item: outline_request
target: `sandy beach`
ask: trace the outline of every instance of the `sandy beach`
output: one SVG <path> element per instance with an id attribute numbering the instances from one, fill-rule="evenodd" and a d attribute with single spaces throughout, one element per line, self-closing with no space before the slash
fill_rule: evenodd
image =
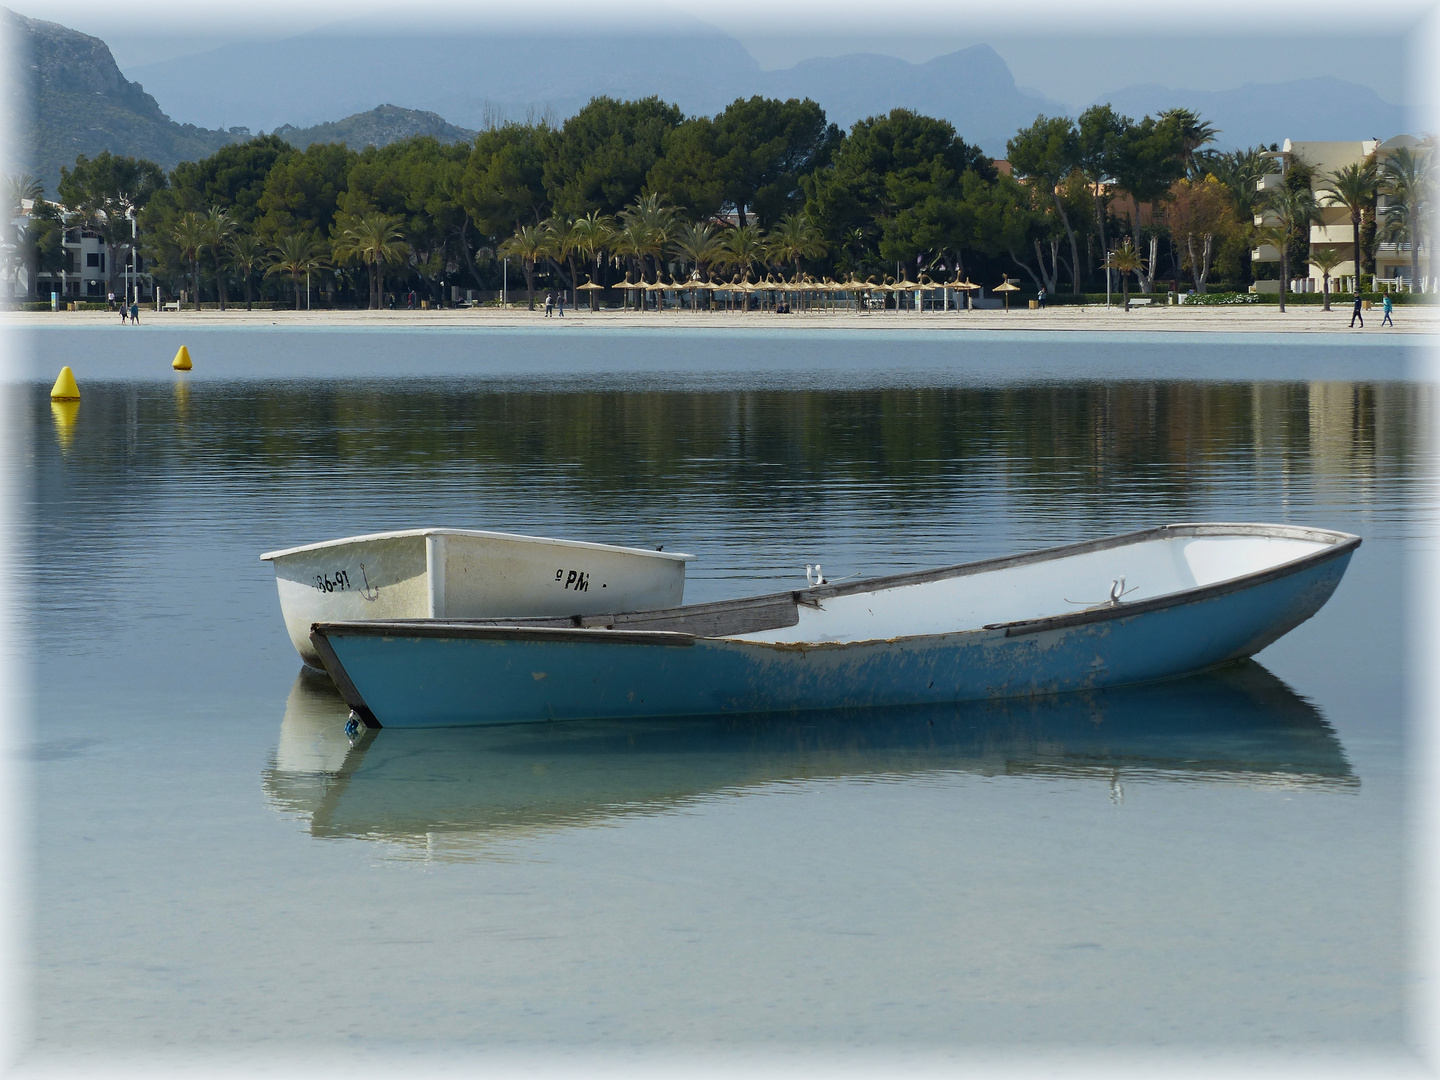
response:
<path id="1" fill-rule="evenodd" d="M 645 329 L 701 328 L 705 329 L 822 330 L 1022 331 L 1275 333 L 1279 332 L 1424 335 L 1440 332 L 1440 307 L 1428 305 L 1396 307 L 1393 327 L 1381 327 L 1381 310 L 1366 311 L 1364 328 L 1349 329 L 1350 310 L 1337 306 L 1328 314 L 1315 305 L 1293 306 L 1283 314 L 1274 305 L 1237 307 L 1139 307 L 1127 313 L 1118 307 L 1058 307 L 1043 311 L 879 312 L 867 313 L 811 311 L 782 316 L 764 312 L 657 312 L 567 310 L 566 316 L 546 318 L 541 310 L 481 308 L 434 310 L 251 311 L 233 308 L 226 311 L 142 311 L 141 326 L 220 328 L 224 326 L 252 329 L 267 325 L 301 328 L 354 328 L 361 327 L 450 329 L 534 326 Z M 119 314 L 106 312 L 8 312 L 0 324 L 14 328 L 119 325 Z"/>

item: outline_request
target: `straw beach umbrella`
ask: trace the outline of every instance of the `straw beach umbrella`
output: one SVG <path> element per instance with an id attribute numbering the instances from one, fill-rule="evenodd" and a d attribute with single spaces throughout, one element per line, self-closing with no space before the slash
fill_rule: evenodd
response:
<path id="1" fill-rule="evenodd" d="M 657 273 L 657 281 L 644 286 L 646 292 L 649 293 L 657 294 L 656 309 L 657 312 L 662 312 L 664 307 L 664 293 L 673 289 L 679 288 L 673 283 L 667 284 L 660 280 Z"/>
<path id="2" fill-rule="evenodd" d="M 950 288 L 963 291 L 967 294 L 966 299 L 966 309 L 973 310 L 970 303 L 969 294 L 981 288 L 981 287 L 967 279 L 960 281 L 957 274 L 957 279 L 949 285 Z"/>
<path id="3" fill-rule="evenodd" d="M 1008 278 L 1005 278 L 1002 284 L 996 287 L 993 291 L 997 292 L 1001 292 L 1005 294 L 1005 310 L 1009 312 L 1009 295 L 1011 292 L 1020 291 L 1018 286 L 1011 283 Z"/>
<path id="4" fill-rule="evenodd" d="M 605 287 L 597 284 L 588 279 L 586 283 L 577 287 L 577 291 L 586 291 L 590 293 L 590 310 L 596 311 L 596 298 L 593 294 L 598 291 L 603 291 Z"/>
<path id="5" fill-rule="evenodd" d="M 867 294 L 870 287 L 868 282 L 860 281 L 852 271 L 850 279 L 842 284 L 842 288 L 851 294 L 857 313 L 860 309 L 862 294 Z"/>
<path id="6" fill-rule="evenodd" d="M 909 292 L 913 292 L 922 288 L 921 284 L 917 282 L 911 281 L 907 278 L 895 283 L 891 287 L 891 291 L 896 293 Z M 897 308 L 899 304 L 899 299 L 897 295 Z M 917 310 L 921 306 L 917 304 Z"/>
<path id="7" fill-rule="evenodd" d="M 610 287 L 622 291 L 622 303 L 624 307 L 628 309 L 629 303 L 629 295 L 630 291 L 638 288 L 643 288 L 643 283 L 639 285 L 629 280 L 628 273 L 626 277 L 623 281 L 614 284 Z"/>

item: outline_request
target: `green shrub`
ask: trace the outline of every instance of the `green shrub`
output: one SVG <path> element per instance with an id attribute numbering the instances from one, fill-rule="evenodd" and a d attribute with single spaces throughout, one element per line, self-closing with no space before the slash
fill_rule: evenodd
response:
<path id="1" fill-rule="evenodd" d="M 1298 293 L 1286 292 L 1286 306 L 1295 306 L 1322 305 L 1324 300 L 1323 293 Z M 1437 303 L 1437 298 L 1430 295 L 1410 294 L 1391 294 L 1390 299 L 1394 305 Z M 1342 305 L 1353 305 L 1355 294 L 1332 292 L 1330 296 L 1332 307 Z M 1378 307 L 1384 299 L 1384 293 L 1361 293 L 1361 299 L 1371 301 Z M 1261 294 L 1259 302 L 1278 306 L 1279 301 L 1278 294 Z"/>
<path id="2" fill-rule="evenodd" d="M 1261 295 L 1244 292 L 1210 292 L 1202 294 L 1195 294 L 1182 297 L 1182 303 L 1189 305 L 1216 306 L 1256 304 L 1263 302 Z"/>

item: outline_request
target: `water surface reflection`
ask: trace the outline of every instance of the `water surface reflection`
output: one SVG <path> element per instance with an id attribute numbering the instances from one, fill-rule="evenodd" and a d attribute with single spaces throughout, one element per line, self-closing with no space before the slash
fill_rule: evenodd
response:
<path id="1" fill-rule="evenodd" d="M 275 808 L 307 818 L 312 835 L 396 842 L 431 856 L 461 857 L 518 834 L 611 821 L 619 816 L 664 812 L 701 799 L 745 794 L 765 785 L 848 778 L 882 782 L 946 773 L 1092 781 L 1109 785 L 1112 798 L 1122 799 L 1125 783 L 1139 780 L 1300 785 L 1344 790 L 1359 787 L 1340 742 L 1319 711 L 1258 663 L 1247 662 L 1182 680 L 1097 693 L 916 708 L 705 720 L 584 722 L 449 729 L 368 731 L 352 744 L 342 729 L 348 710 L 326 679 L 301 672 L 289 694 L 274 761 L 264 774 L 264 787 Z"/>

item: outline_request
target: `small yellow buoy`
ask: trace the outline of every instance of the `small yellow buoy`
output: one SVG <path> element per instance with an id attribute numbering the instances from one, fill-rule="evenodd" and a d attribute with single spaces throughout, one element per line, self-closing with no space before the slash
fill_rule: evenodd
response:
<path id="1" fill-rule="evenodd" d="M 52 388 L 50 396 L 51 400 L 66 401 L 78 401 L 80 397 L 80 392 L 72 370 L 68 365 L 62 368 Z"/>
<path id="2" fill-rule="evenodd" d="M 177 352 L 172 363 L 172 368 L 176 370 L 192 370 L 192 363 L 190 355 L 186 346 L 182 345 Z"/>

